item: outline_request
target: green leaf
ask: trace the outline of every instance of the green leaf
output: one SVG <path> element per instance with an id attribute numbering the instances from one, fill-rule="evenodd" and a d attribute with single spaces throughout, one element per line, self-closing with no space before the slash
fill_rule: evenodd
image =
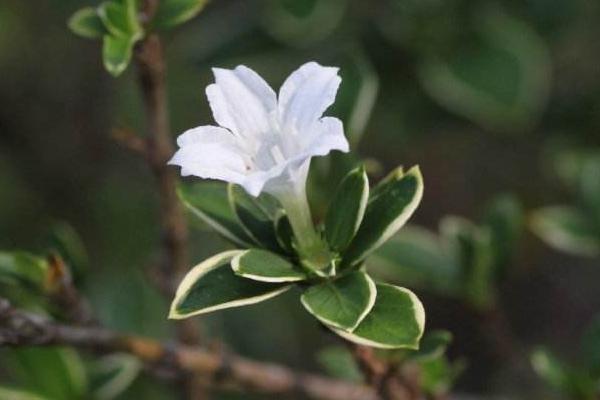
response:
<path id="1" fill-rule="evenodd" d="M 530 220 L 530 227 L 538 236 L 548 244 L 560 250 L 578 255 L 589 256 L 597 256 L 600 252 L 600 236 L 596 227 L 590 219 L 590 218 L 574 208 L 566 206 L 551 206 L 539 209 L 532 213 Z"/>
<path id="2" fill-rule="evenodd" d="M 350 172 L 342 181 L 337 192 L 331 201 L 325 221 L 325 235 L 330 246 L 334 251 L 341 252 L 346 248 L 358 230 L 364 216 L 369 195 L 369 184 L 367 175 L 364 167 L 360 167 Z"/>
<path id="3" fill-rule="evenodd" d="M 436 330 L 430 332 L 423 337 L 418 350 L 409 354 L 408 359 L 417 362 L 423 362 L 433 360 L 442 357 L 445 353 L 449 344 L 452 342 L 452 335 L 450 332 L 442 330 Z"/>
<path id="4" fill-rule="evenodd" d="M 0 386 L 0 398 L 7 400 L 50 400 L 50 398 L 40 396 L 40 395 L 21 389 L 8 387 L 4 386 Z"/>
<path id="5" fill-rule="evenodd" d="M 311 0 L 294 0 L 290 1 L 270 0 L 264 10 L 263 25 L 265 30 L 276 39 L 290 45 L 297 46 L 307 46 L 325 38 L 334 30 L 343 19 L 347 4 L 347 0 L 331 0 L 327 1 Z"/>
<path id="6" fill-rule="evenodd" d="M 231 184 L 228 187 L 228 200 L 231 208 L 238 219 L 242 227 L 248 235 L 253 238 L 255 242 L 272 250 L 279 250 L 279 244 L 276 237 L 275 228 L 273 221 L 278 208 L 277 201 L 266 193 L 257 198 L 251 197 L 242 187 Z"/>
<path id="7" fill-rule="evenodd" d="M 334 332 L 346 339 L 355 343 L 368 346 L 386 349 L 404 348 L 411 349 L 418 349 L 420 340 L 424 330 L 425 320 L 425 312 L 421 303 L 414 293 L 404 288 L 387 284 L 376 283 L 377 295 L 375 304 L 369 313 L 352 333 L 331 327 Z"/>
<path id="8" fill-rule="evenodd" d="M 85 7 L 75 12 L 68 21 L 68 26 L 74 34 L 87 38 L 102 38 L 108 31 L 105 26 L 96 9 L 92 7 Z"/>
<path id="9" fill-rule="evenodd" d="M 170 310 L 169 319 L 181 319 L 222 309 L 254 304 L 271 298 L 289 289 L 290 285 L 261 282 L 243 278 L 236 275 L 231 268 L 232 259 L 243 252 L 239 250 L 233 250 L 218 254 L 204 261 L 191 269 L 181 282 L 178 288 Z"/>
<path id="10" fill-rule="evenodd" d="M 330 326 L 352 332 L 371 310 L 375 302 L 377 294 L 375 285 L 371 278 L 363 271 L 356 271 L 336 279 L 311 286 L 302 294 L 301 301 L 306 310 L 322 322 Z"/>
<path id="11" fill-rule="evenodd" d="M 207 181 L 204 181 L 191 184 L 180 184 L 178 188 L 178 196 L 183 203 L 192 213 L 227 239 L 240 246 L 245 247 L 252 247 L 254 241 L 246 233 L 239 223 L 236 216 L 229 206 L 227 186 L 221 182 Z"/>
<path id="12" fill-rule="evenodd" d="M 239 254 L 232 259 L 231 265 L 235 274 L 242 277 L 258 281 L 275 283 L 280 282 L 292 282 L 304 280 L 307 278 L 306 274 L 296 266 L 287 260 L 269 251 L 257 249 L 250 249 Z"/>
<path id="13" fill-rule="evenodd" d="M 407 225 L 372 254 L 369 258 L 369 271 L 387 281 L 401 282 L 408 286 L 422 288 L 446 295 L 456 293 L 460 283 L 459 267 L 448 255 L 446 250 L 435 233 L 420 227 Z"/>
<path id="14" fill-rule="evenodd" d="M 133 45 L 136 43 L 131 37 L 123 36 L 119 36 L 105 35 L 103 42 L 103 60 L 105 68 L 112 76 L 119 76 L 127 67 L 131 61 Z"/>
<path id="15" fill-rule="evenodd" d="M 351 148 L 355 148 L 365 133 L 379 90 L 379 77 L 367 53 L 362 47 L 350 46 L 348 53 L 338 65 L 341 65 L 340 72 L 342 83 L 337 94 L 335 103 L 330 110 L 331 114 L 340 117 L 344 124 L 344 130 Z"/>
<path id="16" fill-rule="evenodd" d="M 99 400 L 110 400 L 115 398 L 124 392 L 133 382 L 142 370 L 143 364 L 136 358 L 127 354 L 111 354 L 100 359 L 94 362 L 90 370 L 91 390 L 95 398 Z"/>
<path id="17" fill-rule="evenodd" d="M 290 254 L 294 254 L 294 243 L 293 245 L 294 237 L 293 230 L 290 223 L 288 218 L 283 209 L 282 209 L 275 215 L 274 224 L 274 228 L 276 236 L 277 241 L 280 247 L 286 252 Z"/>
<path id="18" fill-rule="evenodd" d="M 488 207 L 484 217 L 484 223 L 489 227 L 491 235 L 491 242 L 494 262 L 496 271 L 499 276 L 504 276 L 507 266 L 516 250 L 516 246 L 520 238 L 523 222 L 523 214 L 521 206 L 515 197 L 508 195 L 496 197 Z"/>
<path id="19" fill-rule="evenodd" d="M 107 1 L 101 4 L 98 9 L 98 14 L 105 26 L 111 36 L 118 37 L 124 37 L 128 38 L 133 42 L 139 40 L 143 35 L 143 30 L 137 16 L 136 0 L 130 0 L 116 1 Z"/>
<path id="20" fill-rule="evenodd" d="M 50 249 L 59 253 L 76 277 L 82 277 L 89 268 L 89 258 L 84 244 L 81 238 L 70 224 L 63 222 L 58 222 L 53 224 L 50 228 L 47 239 L 47 245 Z"/>
<path id="21" fill-rule="evenodd" d="M 454 362 L 450 362 L 444 357 L 441 357 L 433 359 L 420 363 L 421 377 L 421 384 L 425 393 L 435 396 L 440 396 L 448 393 L 456 380 L 466 367 L 466 362 L 463 360 L 459 360 Z"/>
<path id="22" fill-rule="evenodd" d="M 557 389 L 568 391 L 570 378 L 569 375 L 569 368 L 545 348 L 537 348 L 531 355 L 531 363 L 533 368 L 536 373 L 550 385 Z"/>
<path id="23" fill-rule="evenodd" d="M 362 223 L 352 242 L 342 258 L 343 265 L 357 265 L 371 253 L 384 243 L 404 225 L 416 209 L 422 197 L 423 189 L 423 180 L 418 167 L 413 167 L 405 174 L 400 167 L 394 171 L 371 192 Z"/>
<path id="24" fill-rule="evenodd" d="M 46 277 L 48 269 L 48 264 L 46 259 L 24 252 L 17 251 L 13 252 L 6 252 L 0 251 L 0 282 L 11 284 L 22 284 L 38 290 L 43 290 L 46 282 Z"/>
<path id="25" fill-rule="evenodd" d="M 11 374 L 23 388 L 54 400 L 67 400 L 83 398 L 87 390 L 87 379 L 84 366 L 77 353 L 71 349 L 54 347 L 46 348 L 23 348 L 11 351 L 7 355 L 7 361 L 11 367 Z"/>
<path id="26" fill-rule="evenodd" d="M 440 231 L 445 240 L 448 247 L 449 255 L 461 269 L 462 294 L 471 305 L 480 309 L 489 308 L 495 302 L 495 279 L 490 230 L 486 228 L 480 228 L 464 218 L 452 216 L 448 216 L 443 218 L 440 224 Z"/>
<path id="27" fill-rule="evenodd" d="M 159 4 L 157 11 L 152 23 L 156 29 L 163 29 L 170 28 L 183 23 L 191 19 L 201 12 L 209 0 L 161 0 Z"/>
<path id="28" fill-rule="evenodd" d="M 447 109 L 486 127 L 501 130 L 526 128 L 536 121 L 548 97 L 550 78 L 550 61 L 546 45 L 541 39 L 525 22 L 509 16 L 497 8 L 478 18 L 474 39 L 457 51 L 450 52 L 445 58 L 427 58 L 419 68 L 418 75 L 422 85 L 432 98 Z M 491 75 L 497 79 L 490 79 Z"/>
<path id="29" fill-rule="evenodd" d="M 347 347 L 341 346 L 330 346 L 318 352 L 317 356 L 317 360 L 324 370 L 332 377 L 348 381 L 356 382 L 358 383 L 363 382 L 364 378 L 353 356 L 350 352 Z"/>

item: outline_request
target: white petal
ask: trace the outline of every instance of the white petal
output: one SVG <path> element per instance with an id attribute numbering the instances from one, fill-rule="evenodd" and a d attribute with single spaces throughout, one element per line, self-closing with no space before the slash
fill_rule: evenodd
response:
<path id="1" fill-rule="evenodd" d="M 234 136 L 223 128 L 208 126 L 204 126 L 187 131 L 178 138 L 177 142 L 180 147 L 168 164 L 182 166 L 182 176 L 192 175 L 204 178 L 209 178 L 223 180 L 228 182 L 237 183 L 243 182 L 246 178 L 247 166 L 243 152 L 237 144 Z"/>
<path id="2" fill-rule="evenodd" d="M 233 70 L 213 68 L 216 83 L 210 85 L 205 89 L 215 119 L 218 124 L 229 129 L 235 134 L 241 137 L 256 137 L 268 132 L 270 128 L 270 115 L 276 108 L 277 101 L 275 93 L 261 77 L 249 68 L 240 65 Z"/>
<path id="3" fill-rule="evenodd" d="M 227 130 L 223 128 L 209 125 L 204 126 L 200 126 L 186 131 L 177 137 L 177 145 L 180 147 L 198 143 L 222 143 L 235 144 L 235 137 Z"/>
<path id="4" fill-rule="evenodd" d="M 333 150 L 338 150 L 344 152 L 349 152 L 349 144 L 344 134 L 342 121 L 337 118 L 331 117 L 324 117 L 315 123 L 311 128 L 309 136 L 310 140 L 307 144 L 304 152 L 313 156 L 322 156 L 327 154 Z"/>
<path id="5" fill-rule="evenodd" d="M 341 79 L 338 75 L 338 68 L 330 67 L 324 67 L 315 62 L 310 62 L 303 65 L 289 76 L 282 86 L 279 92 L 279 109 L 280 117 L 284 127 L 295 126 L 300 134 L 317 120 L 334 101 Z"/>

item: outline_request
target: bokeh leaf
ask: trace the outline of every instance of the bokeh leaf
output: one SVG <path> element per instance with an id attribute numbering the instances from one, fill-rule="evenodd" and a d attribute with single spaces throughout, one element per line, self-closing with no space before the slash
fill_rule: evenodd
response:
<path id="1" fill-rule="evenodd" d="M 48 263 L 46 259 L 38 257 L 26 252 L 16 251 L 12 252 L 0 251 L 0 282 L 11 284 L 21 284 L 40 291 L 43 290 L 46 282 L 48 267 Z"/>
<path id="2" fill-rule="evenodd" d="M 435 233 L 420 227 L 409 225 L 399 231 L 371 255 L 368 262 L 369 270 L 386 280 L 401 283 L 411 287 L 417 287 L 445 295 L 457 293 L 459 288 L 460 266 L 448 254 L 446 250 Z"/>
<path id="3" fill-rule="evenodd" d="M 208 0 L 161 0 L 152 23 L 156 29 L 167 29 L 183 23 L 193 18 L 203 10 L 208 1 Z"/>
<path id="4" fill-rule="evenodd" d="M 591 218 L 575 208 L 566 206 L 550 206 L 539 209 L 532 213 L 529 221 L 531 229 L 543 240 L 552 247 L 577 255 L 590 256 L 597 256 L 600 252 L 600 236 L 597 228 Z"/>
<path id="5" fill-rule="evenodd" d="M 136 358 L 127 354 L 111 354 L 94 361 L 90 369 L 90 381 L 91 391 L 95 399 L 102 400 L 111 400 L 116 398 L 124 392 L 133 382 L 142 370 L 142 363 Z"/>
<path id="6" fill-rule="evenodd" d="M 7 357 L 11 367 L 11 374 L 21 387 L 47 398 L 55 400 L 68 400 L 84 398 L 88 387 L 87 377 L 83 363 L 76 352 L 69 348 L 50 347 L 46 348 L 23 348 L 11 351 Z"/>
<path id="7" fill-rule="evenodd" d="M 340 379 L 355 382 L 361 382 L 364 380 L 363 375 L 353 356 L 350 352 L 347 347 L 341 346 L 330 346 L 318 352 L 317 357 L 318 362 L 328 375 Z"/>
<path id="8" fill-rule="evenodd" d="M 0 398 L 7 400 L 51 400 L 50 398 L 44 397 L 26 390 L 4 386 L 0 386 Z"/>
<path id="9" fill-rule="evenodd" d="M 444 58 L 428 58 L 419 68 L 419 78 L 424 88 L 440 105 L 481 125 L 494 129 L 520 129 L 529 125 L 536 120 L 547 99 L 550 77 L 550 63 L 545 44 L 527 24 L 496 9 L 490 10 L 477 17 L 479 40 L 470 41 L 469 45 Z"/>
<path id="10" fill-rule="evenodd" d="M 96 9 L 92 7 L 85 7 L 75 12 L 70 18 L 68 22 L 68 26 L 71 30 L 71 31 L 80 36 L 87 38 L 102 38 L 108 31 L 105 26 Z"/>

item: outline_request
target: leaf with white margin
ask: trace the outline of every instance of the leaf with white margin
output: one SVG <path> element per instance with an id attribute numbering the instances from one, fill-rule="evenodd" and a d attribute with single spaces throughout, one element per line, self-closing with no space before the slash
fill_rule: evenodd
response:
<path id="1" fill-rule="evenodd" d="M 90 369 L 91 389 L 96 399 L 101 400 L 107 400 L 114 399 L 125 391 L 134 381 L 141 371 L 143 365 L 138 359 L 130 355 L 124 354 L 114 354 L 108 355 L 94 362 Z"/>
<path id="2" fill-rule="evenodd" d="M 279 207 L 277 201 L 264 192 L 258 197 L 254 197 L 248 194 L 240 185 L 228 184 L 228 199 L 230 206 L 240 223 L 240 225 L 248 235 L 254 239 L 254 241 L 271 250 L 277 251 L 280 250 L 279 242 L 276 237 L 274 222 L 273 221 Z"/>
<path id="3" fill-rule="evenodd" d="M 565 206 L 549 206 L 534 211 L 530 218 L 530 227 L 540 238 L 553 247 L 576 255 L 593 256 L 600 254 L 600 238 L 596 226 L 594 226 L 593 221 L 576 208 Z"/>
<path id="4" fill-rule="evenodd" d="M 375 284 L 369 276 L 363 271 L 356 271 L 331 281 L 327 281 L 310 287 L 301 295 L 301 302 L 308 312 L 327 325 L 349 331 L 354 330 L 371 310 L 375 302 L 377 294 Z"/>
<path id="5" fill-rule="evenodd" d="M 180 184 L 177 191 L 179 198 L 187 208 L 194 214 L 224 237 L 236 244 L 243 247 L 250 247 L 255 243 L 246 233 L 239 223 L 228 202 L 227 185 L 221 182 L 207 181 L 202 181 L 191 184 Z"/>
<path id="6" fill-rule="evenodd" d="M 85 7 L 73 13 L 68 22 L 68 26 L 72 32 L 82 37 L 89 38 L 100 38 L 108 32 L 96 9 L 92 7 Z"/>
<path id="7" fill-rule="evenodd" d="M 343 266 L 357 265 L 371 253 L 384 243 L 404 225 L 414 212 L 421 200 L 423 192 L 423 180 L 419 167 L 415 166 L 405 173 L 400 166 L 371 191 L 363 220 L 359 229 L 342 259 Z"/>
<path id="8" fill-rule="evenodd" d="M 190 270 L 179 285 L 174 299 L 171 305 L 169 319 L 182 319 L 223 309 L 254 304 L 271 298 L 288 290 L 290 285 L 262 282 L 246 279 L 236 275 L 231 268 L 232 259 L 243 252 L 241 249 L 223 252 L 207 259 Z"/>
<path id="9" fill-rule="evenodd" d="M 239 254 L 232 259 L 231 266 L 236 275 L 257 281 L 274 283 L 299 281 L 307 279 L 307 275 L 296 266 L 287 260 L 269 251 L 258 249 L 250 249 Z"/>
<path id="10" fill-rule="evenodd" d="M 191 19 L 203 10 L 208 1 L 206 0 L 163 0 L 160 1 L 154 18 L 152 22 L 154 28 L 159 29 L 166 29 L 183 23 Z"/>
<path id="11" fill-rule="evenodd" d="M 425 318 L 425 312 L 422 304 L 415 294 L 405 288 L 387 284 L 376 283 L 377 297 L 372 309 L 352 333 L 329 326 L 333 331 L 344 338 L 357 344 L 386 349 L 406 348 L 411 349 L 418 349 L 420 340 L 424 332 Z"/>
<path id="12" fill-rule="evenodd" d="M 335 251 L 341 252 L 345 250 L 359 228 L 364 216 L 369 195 L 369 181 L 365 170 L 362 166 L 353 170 L 347 174 L 340 184 L 338 189 L 329 206 L 325 221 L 325 235 L 330 246 Z"/>

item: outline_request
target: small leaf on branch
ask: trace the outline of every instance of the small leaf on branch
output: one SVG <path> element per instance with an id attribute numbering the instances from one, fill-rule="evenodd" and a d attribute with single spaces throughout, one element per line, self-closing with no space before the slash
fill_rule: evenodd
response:
<path id="1" fill-rule="evenodd" d="M 91 390 L 97 400 L 110 400 L 115 398 L 124 392 L 134 381 L 141 371 L 142 365 L 138 359 L 128 354 L 111 354 L 100 359 L 94 362 L 90 370 Z"/>
<path id="2" fill-rule="evenodd" d="M 120 75 L 128 66 L 131 60 L 133 46 L 135 42 L 129 37 L 123 36 L 119 36 L 105 35 L 103 43 L 103 60 L 106 70 L 115 77 Z"/>
<path id="3" fill-rule="evenodd" d="M 157 29 L 163 29 L 170 28 L 183 23 L 193 18 L 200 13 L 208 2 L 208 0 L 161 0 L 159 4 L 156 14 L 153 21 L 153 26 Z"/>
<path id="4" fill-rule="evenodd" d="M 85 7 L 75 12 L 68 21 L 68 25 L 72 32 L 82 37 L 89 38 L 102 38 L 108 31 L 98 13 L 96 9 L 92 7 Z"/>

